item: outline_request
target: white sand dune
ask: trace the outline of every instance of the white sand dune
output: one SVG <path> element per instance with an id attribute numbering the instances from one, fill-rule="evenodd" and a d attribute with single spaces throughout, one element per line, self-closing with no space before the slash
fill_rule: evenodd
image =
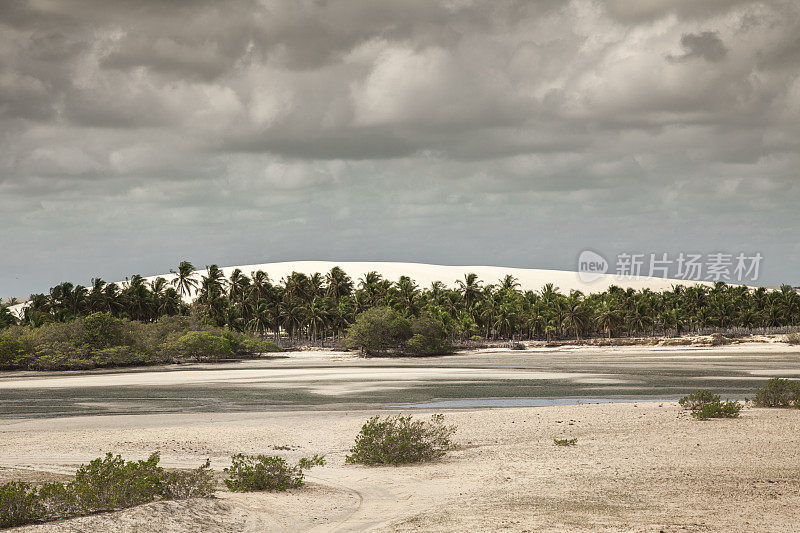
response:
<path id="1" fill-rule="evenodd" d="M 440 281 L 448 287 L 456 287 L 458 279 L 463 281 L 466 273 L 475 273 L 484 284 L 498 284 L 504 276 L 509 274 L 517 278 L 522 290 L 541 290 L 546 283 L 552 283 L 564 293 L 574 290 L 579 290 L 585 293 L 602 292 L 612 285 L 640 290 L 646 288 L 656 291 L 664 290 L 680 284 L 693 285 L 698 282 L 652 277 L 622 277 L 611 274 L 607 274 L 594 281 L 587 283 L 581 280 L 577 272 L 569 271 L 488 266 L 452 266 L 397 262 L 342 262 L 320 261 L 292 261 L 223 267 L 222 270 L 227 278 L 237 268 L 249 276 L 254 272 L 261 270 L 267 273 L 273 282 L 277 282 L 296 272 L 308 274 L 329 272 L 333 267 L 338 266 L 348 274 L 356 283 L 369 272 L 376 271 L 385 279 L 397 282 L 402 275 L 408 276 L 423 288 L 429 287 L 433 282 Z M 174 278 L 174 274 L 164 274 L 163 277 L 170 281 Z M 207 270 L 197 270 L 199 276 L 205 275 Z M 148 281 L 159 276 L 149 276 Z"/>
<path id="2" fill-rule="evenodd" d="M 466 273 L 475 273 L 484 284 L 499 283 L 502 278 L 509 274 L 517 278 L 522 290 L 541 290 L 545 284 L 551 283 L 565 293 L 576 289 L 586 294 L 604 291 L 613 285 L 638 290 L 648 288 L 654 291 L 662 291 L 677 285 L 711 284 L 704 282 L 700 282 L 644 276 L 634 277 L 624 277 L 611 274 L 602 275 L 597 279 L 588 283 L 581 280 L 577 272 L 572 271 L 486 266 L 452 266 L 396 262 L 342 262 L 320 261 L 292 261 L 221 267 L 226 278 L 237 268 L 250 277 L 253 272 L 261 270 L 267 273 L 273 282 L 279 282 L 293 272 L 298 272 L 308 274 L 328 272 L 337 265 L 357 283 L 367 272 L 376 271 L 385 279 L 396 281 L 403 275 L 410 276 L 421 288 L 426 288 L 436 281 L 440 281 L 448 287 L 456 287 L 456 280 L 464 280 Z M 174 278 L 174 274 L 167 273 L 145 277 L 149 282 L 160 276 L 170 281 Z M 20 304 L 9 309 L 18 314 L 25 304 Z M 197 270 L 197 276 L 205 275 L 207 270 Z"/>

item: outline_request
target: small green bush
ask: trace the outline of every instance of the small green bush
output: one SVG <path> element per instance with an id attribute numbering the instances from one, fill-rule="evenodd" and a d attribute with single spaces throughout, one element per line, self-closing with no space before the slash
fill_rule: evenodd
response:
<path id="1" fill-rule="evenodd" d="M 93 348 L 108 348 L 122 345 L 124 342 L 124 324 L 123 320 L 113 317 L 110 313 L 95 313 L 80 319 L 82 326 L 82 333 L 78 340 L 81 343 Z"/>
<path id="2" fill-rule="evenodd" d="M 184 356 L 194 358 L 198 361 L 202 359 L 216 359 L 232 357 L 233 353 L 229 340 L 222 336 L 212 334 L 200 331 L 191 331 L 178 339 L 177 344 L 179 350 Z"/>
<path id="3" fill-rule="evenodd" d="M 181 499 L 210 496 L 214 491 L 213 472 L 208 461 L 197 469 L 189 471 L 165 472 L 159 465 L 159 455 L 157 451 L 144 461 L 126 461 L 109 453 L 103 458 L 96 459 L 78 469 L 74 480 L 68 483 L 54 482 L 44 484 L 38 490 L 26 483 L 16 481 L 0 485 L 0 527 L 10 527 L 38 521 L 57 519 L 131 507 L 159 499 Z"/>
<path id="4" fill-rule="evenodd" d="M 254 355 L 258 354 L 283 351 L 280 347 L 273 342 L 268 340 L 255 338 L 246 334 L 229 331 L 225 331 L 224 336 L 230 343 L 232 351 L 237 355 Z"/>
<path id="5" fill-rule="evenodd" d="M 791 381 L 787 379 L 777 378 L 770 378 L 765 385 L 757 390 L 754 400 L 754 404 L 759 407 L 778 407 L 782 408 L 793 407 L 800 407 L 800 384 Z"/>
<path id="6" fill-rule="evenodd" d="M 162 473 L 161 482 L 161 496 L 166 499 L 173 500 L 177 500 L 202 497 L 207 497 L 213 494 L 215 487 L 214 475 L 213 471 L 210 467 L 210 461 L 207 459 L 206 463 L 194 470 L 166 472 Z"/>
<path id="7" fill-rule="evenodd" d="M 10 335 L 0 334 L 0 369 L 6 369 L 15 368 L 18 363 L 18 358 L 22 351 L 22 347 L 21 343 Z"/>
<path id="8" fill-rule="evenodd" d="M 161 364 L 189 359 L 216 359 L 240 355 L 251 355 L 282 350 L 275 343 L 246 334 L 202 324 L 196 316 L 166 316 L 153 323 L 138 322 L 123 318 L 117 318 L 107 313 L 95 313 L 85 317 L 79 317 L 67 322 L 47 322 L 38 327 L 12 325 L 0 331 L 0 369 L 61 370 L 83 370 L 101 367 L 116 367 Z"/>
<path id="9" fill-rule="evenodd" d="M 444 325 L 438 320 L 424 315 L 412 320 L 411 325 L 412 337 L 406 341 L 402 351 L 408 355 L 420 356 L 441 355 L 453 352 L 453 347 L 448 340 Z"/>
<path id="10" fill-rule="evenodd" d="M 18 481 L 14 481 L 0 485 L 0 528 L 13 527 L 41 520 L 45 514 L 45 510 L 37 495 L 37 490 L 26 483 Z"/>
<path id="11" fill-rule="evenodd" d="M 711 391 L 703 389 L 704 390 L 699 390 L 684 397 L 679 400 L 679 405 L 685 409 L 694 411 L 702 408 L 706 405 L 720 402 L 720 396 L 711 392 Z"/>
<path id="12" fill-rule="evenodd" d="M 81 346 L 77 346 L 71 342 L 55 342 L 38 345 L 30 356 L 23 356 L 19 359 L 26 362 L 25 367 L 35 370 L 84 370 L 93 368 L 94 364 L 91 360 L 89 348 Z"/>
<path id="13" fill-rule="evenodd" d="M 792 345 L 800 345 L 800 333 L 790 333 L 784 338 L 784 342 L 785 342 Z"/>
<path id="14" fill-rule="evenodd" d="M 567 439 L 562 439 L 554 438 L 554 444 L 557 446 L 572 446 L 576 445 L 578 440 L 577 438 Z"/>
<path id="15" fill-rule="evenodd" d="M 372 417 L 363 425 L 354 445 L 350 450 L 351 455 L 346 456 L 346 463 L 358 463 L 367 465 L 386 464 L 394 465 L 434 460 L 443 456 L 452 445 L 451 439 L 456 430 L 456 426 L 445 426 L 443 414 L 432 415 L 431 421 L 412 420 L 412 416 L 389 416 L 382 420 L 377 416 Z"/>
<path id="16" fill-rule="evenodd" d="M 50 482 L 40 487 L 38 496 L 45 510 L 44 519 L 49 520 L 85 514 L 91 510 L 82 509 L 79 505 L 76 491 L 73 483 Z"/>
<path id="17" fill-rule="evenodd" d="M 237 454 L 232 457 L 232 466 L 224 470 L 231 476 L 224 481 L 229 490 L 236 492 L 265 491 L 282 491 L 303 486 L 304 470 L 308 470 L 315 466 L 321 466 L 325 464 L 324 457 L 315 455 L 310 459 L 301 457 L 297 465 L 291 466 L 283 458 L 275 456 Z"/>
<path id="18" fill-rule="evenodd" d="M 151 359 L 145 354 L 133 347 L 129 346 L 116 346 L 95 351 L 91 355 L 91 361 L 95 367 L 118 367 L 144 365 L 152 364 Z"/>
<path id="19" fill-rule="evenodd" d="M 706 420 L 714 418 L 734 418 L 738 417 L 742 408 L 742 404 L 737 401 L 726 400 L 725 402 L 716 401 L 716 402 L 704 404 L 700 409 L 692 411 L 691 416 L 698 420 Z"/>
<path id="20" fill-rule="evenodd" d="M 158 466 L 160 455 L 156 451 L 145 461 L 124 461 L 120 455 L 115 456 L 108 452 L 103 459 L 99 458 L 92 461 L 87 465 L 81 465 L 72 484 L 75 491 L 79 508 L 85 512 L 106 511 L 134 506 L 151 501 L 161 494 L 163 469 Z"/>
<path id="21" fill-rule="evenodd" d="M 723 335 L 718 333 L 711 334 L 711 340 L 710 342 L 711 346 L 717 346 L 728 345 L 734 342 L 729 338 Z"/>
<path id="22" fill-rule="evenodd" d="M 412 337 L 411 324 L 409 320 L 403 317 L 393 309 L 389 307 L 373 307 L 359 314 L 356 318 L 355 322 L 347 331 L 347 335 L 344 344 L 349 349 L 358 349 L 365 355 L 372 355 L 383 354 L 390 351 L 398 351 L 406 341 Z"/>

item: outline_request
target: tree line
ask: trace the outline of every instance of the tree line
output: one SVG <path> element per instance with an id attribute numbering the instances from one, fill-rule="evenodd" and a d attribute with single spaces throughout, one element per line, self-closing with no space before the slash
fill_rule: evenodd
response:
<path id="1" fill-rule="evenodd" d="M 170 281 L 160 276 L 149 283 L 139 274 L 121 283 L 107 283 L 95 277 L 88 287 L 65 282 L 53 287 L 48 294 L 32 294 L 19 320 L 5 308 L 0 308 L 0 328 L 17 322 L 35 327 L 50 322 L 63 322 L 98 312 L 142 322 L 153 322 L 164 316 L 194 315 L 210 325 L 293 341 L 315 342 L 339 339 L 363 311 L 384 306 L 409 319 L 423 317 L 437 322 L 451 339 L 552 339 L 656 335 L 678 335 L 708 328 L 761 328 L 800 325 L 800 296 L 795 288 L 785 284 L 776 290 L 724 284 L 679 286 L 662 291 L 624 289 L 614 285 L 604 292 L 587 294 L 574 290 L 566 294 L 550 283 L 537 291 L 520 289 L 519 281 L 510 274 L 494 283 L 486 283 L 469 272 L 451 288 L 438 281 L 423 289 L 407 275 L 392 283 L 373 270 L 354 280 L 337 266 L 324 274 L 293 273 L 278 282 L 261 270 L 247 274 L 236 268 L 228 278 L 217 265 L 209 265 L 201 276 L 190 262 L 182 261 Z"/>

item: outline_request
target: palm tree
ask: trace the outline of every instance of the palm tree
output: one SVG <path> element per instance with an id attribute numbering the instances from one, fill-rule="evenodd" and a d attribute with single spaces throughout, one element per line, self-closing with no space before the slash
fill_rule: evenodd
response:
<path id="1" fill-rule="evenodd" d="M 365 274 L 359 281 L 359 288 L 365 292 L 370 307 L 377 306 L 381 293 L 383 277 L 375 271 L 372 271 Z"/>
<path id="2" fill-rule="evenodd" d="M 188 261 L 180 261 L 177 272 L 173 270 L 169 270 L 175 276 L 171 282 L 172 285 L 176 287 L 182 299 L 185 299 L 191 296 L 193 290 L 197 289 L 198 283 L 194 276 L 194 266 Z"/>
<path id="3" fill-rule="evenodd" d="M 124 300 L 125 309 L 132 319 L 142 321 L 146 321 L 150 319 L 151 315 L 151 309 L 153 306 L 152 293 L 148 288 L 143 277 L 137 274 L 131 277 L 122 293 L 122 297 Z"/>
<path id="4" fill-rule="evenodd" d="M 577 339 L 579 340 L 581 331 L 585 329 L 589 319 L 589 312 L 581 299 L 571 297 L 564 308 L 562 323 L 565 328 L 573 330 Z"/>
<path id="5" fill-rule="evenodd" d="M 609 301 L 603 301 L 601 307 L 597 312 L 595 316 L 595 323 L 605 332 L 607 337 L 611 338 L 613 330 L 621 323 L 621 316 L 619 310 L 614 307 Z"/>
<path id="6" fill-rule="evenodd" d="M 250 285 L 250 279 L 245 275 L 242 272 L 238 267 L 231 274 L 228 280 L 229 292 L 229 298 L 232 302 L 241 304 L 244 300 L 245 296 Z"/>
<path id="7" fill-rule="evenodd" d="M 250 295 L 257 300 L 265 298 L 273 288 L 267 273 L 261 270 L 255 272 L 251 272 L 251 288 Z"/>
<path id="8" fill-rule="evenodd" d="M 225 285 L 225 280 L 223 272 L 215 263 L 206 267 L 207 274 L 201 277 L 201 281 L 199 293 L 199 299 L 206 301 L 213 300 L 222 296 Z"/>
<path id="9" fill-rule="evenodd" d="M 299 304 L 291 301 L 281 302 L 280 309 L 280 317 L 281 325 L 285 331 L 289 334 L 290 339 L 295 339 L 295 332 L 299 332 L 304 322 L 303 307 Z"/>
<path id="10" fill-rule="evenodd" d="M 336 266 L 325 276 L 326 288 L 326 296 L 330 297 L 337 306 L 341 298 L 348 296 L 352 292 L 353 286 L 353 281 L 340 267 Z"/>
<path id="11" fill-rule="evenodd" d="M 7 306 L 3 305 L 0 308 L 0 329 L 2 329 L 10 326 L 16 324 L 17 321 L 15 316 L 10 311 Z"/>
<path id="12" fill-rule="evenodd" d="M 254 331 L 263 337 L 266 336 L 266 332 L 270 330 L 273 326 L 272 313 L 269 302 L 263 298 L 258 301 L 251 320 L 247 323 L 247 327 L 250 331 Z"/>
<path id="13" fill-rule="evenodd" d="M 323 299 L 317 296 L 308 306 L 306 309 L 305 314 L 312 332 L 312 341 L 316 342 L 318 332 L 323 331 L 327 323 L 329 316 L 329 312 Z M 324 334 L 323 336 L 323 344 L 324 342 Z"/>
<path id="14" fill-rule="evenodd" d="M 474 304 L 478 296 L 481 292 L 481 282 L 476 273 L 466 273 L 463 281 L 457 280 L 456 282 L 464 298 L 464 305 L 466 309 L 470 309 Z"/>
<path id="15" fill-rule="evenodd" d="M 501 290 L 514 291 L 520 286 L 518 279 L 512 275 L 509 274 L 500 280 L 501 284 Z"/>
<path id="16" fill-rule="evenodd" d="M 396 304 L 398 308 L 408 316 L 412 316 L 418 314 L 418 307 L 417 303 L 418 299 L 418 288 L 415 282 L 407 276 L 401 276 L 397 284 Z"/>

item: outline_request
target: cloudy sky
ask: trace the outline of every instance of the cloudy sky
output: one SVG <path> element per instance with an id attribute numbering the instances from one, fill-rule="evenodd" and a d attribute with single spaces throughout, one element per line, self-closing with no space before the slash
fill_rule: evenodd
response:
<path id="1" fill-rule="evenodd" d="M 31 0 L 0 2 L 0 296 L 21 296 L 45 290 L 62 279 L 85 283 L 94 275 L 113 281 L 134 273 L 162 274 L 182 260 L 225 265 L 301 259 L 406 261 L 575 269 L 578 254 L 587 247 L 609 257 L 621 252 L 763 253 L 761 283 L 800 282 L 800 8 L 796 0 L 755 2 L 730 0 L 486 1 L 171 1 Z"/>

